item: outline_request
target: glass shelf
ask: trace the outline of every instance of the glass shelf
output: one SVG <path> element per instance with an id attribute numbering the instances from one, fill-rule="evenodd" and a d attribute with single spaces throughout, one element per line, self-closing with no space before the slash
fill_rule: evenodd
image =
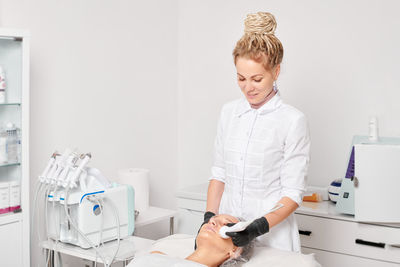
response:
<path id="1" fill-rule="evenodd" d="M 15 163 L 1 163 L 0 166 L 1 167 L 16 166 L 18 166 L 22 164 L 18 162 Z"/>
<path id="2" fill-rule="evenodd" d="M 16 106 L 20 106 L 22 104 L 20 103 L 0 103 L 0 106 L 14 106 L 12 105 Z"/>

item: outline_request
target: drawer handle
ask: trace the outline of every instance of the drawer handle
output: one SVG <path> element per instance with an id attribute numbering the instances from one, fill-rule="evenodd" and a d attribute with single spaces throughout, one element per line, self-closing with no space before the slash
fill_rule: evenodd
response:
<path id="1" fill-rule="evenodd" d="M 385 243 L 379 243 L 375 242 L 367 241 L 360 239 L 356 239 L 355 242 L 357 244 L 372 246 L 376 247 L 385 248 Z"/>
<path id="2" fill-rule="evenodd" d="M 312 232 L 313 231 L 309 231 L 299 230 L 299 234 L 302 235 L 310 236 Z"/>

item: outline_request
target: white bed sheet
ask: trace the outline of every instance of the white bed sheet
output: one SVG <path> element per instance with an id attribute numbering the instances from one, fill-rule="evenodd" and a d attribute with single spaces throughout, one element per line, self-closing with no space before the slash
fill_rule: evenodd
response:
<path id="1" fill-rule="evenodd" d="M 294 267 L 292 266 L 301 267 L 322 267 L 315 259 L 313 254 L 304 254 L 279 250 L 277 249 L 265 247 L 254 247 L 254 253 L 249 262 L 243 264 L 243 267 Z M 149 251 L 160 251 L 173 257 L 184 258 L 191 254 L 193 251 L 195 236 L 180 234 L 176 234 L 156 241 Z"/>

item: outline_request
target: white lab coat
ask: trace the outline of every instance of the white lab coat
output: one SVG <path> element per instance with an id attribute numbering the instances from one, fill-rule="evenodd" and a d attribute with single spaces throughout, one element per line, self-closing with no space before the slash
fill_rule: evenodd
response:
<path id="1" fill-rule="evenodd" d="M 305 190 L 305 180 L 309 160 L 310 138 L 306 119 L 303 113 L 293 107 L 283 103 L 278 93 L 266 103 L 258 109 L 252 109 L 246 99 L 240 99 L 224 105 L 219 122 L 215 144 L 215 155 L 211 178 L 226 183 L 220 204 L 219 213 L 228 214 L 248 220 L 258 218 L 264 215 L 277 204 L 280 199 L 285 196 L 300 204 L 302 200 L 302 194 Z M 293 214 L 279 224 L 270 229 L 270 232 L 257 238 L 259 244 L 289 251 L 300 251 L 300 243 L 297 225 Z"/>

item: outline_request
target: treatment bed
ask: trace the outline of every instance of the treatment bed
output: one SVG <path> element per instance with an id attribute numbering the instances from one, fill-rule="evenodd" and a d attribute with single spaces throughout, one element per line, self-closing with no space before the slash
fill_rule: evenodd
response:
<path id="1" fill-rule="evenodd" d="M 315 259 L 313 254 L 304 254 L 279 250 L 277 249 L 265 247 L 255 247 L 254 252 L 249 262 L 243 264 L 242 267 L 295 267 L 322 267 Z M 149 250 L 143 251 L 137 254 L 138 258 L 142 254 L 148 253 L 151 251 L 160 251 L 172 257 L 185 258 L 193 252 L 194 241 L 195 237 L 190 235 L 180 234 L 176 234 L 156 241 Z"/>

